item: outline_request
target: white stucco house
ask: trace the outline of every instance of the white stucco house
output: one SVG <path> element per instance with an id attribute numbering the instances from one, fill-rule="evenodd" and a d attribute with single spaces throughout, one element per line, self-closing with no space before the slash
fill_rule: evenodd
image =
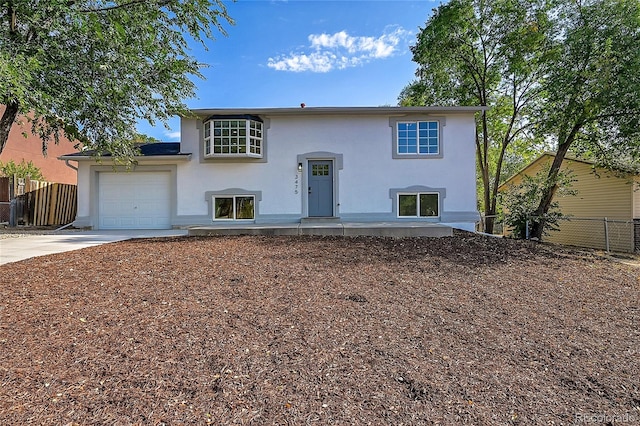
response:
<path id="1" fill-rule="evenodd" d="M 74 226 L 98 229 L 157 229 L 197 225 L 294 223 L 311 218 L 333 218 L 345 222 L 386 222 L 419 221 L 440 223 L 472 231 L 477 220 L 474 115 L 480 108 L 472 107 L 321 107 L 313 108 L 193 109 L 193 116 L 181 119 L 181 143 L 144 144 L 131 171 L 115 170 L 112 163 L 103 157 L 101 165 L 89 153 L 83 152 L 61 156 L 61 160 L 78 161 L 78 211 Z"/>

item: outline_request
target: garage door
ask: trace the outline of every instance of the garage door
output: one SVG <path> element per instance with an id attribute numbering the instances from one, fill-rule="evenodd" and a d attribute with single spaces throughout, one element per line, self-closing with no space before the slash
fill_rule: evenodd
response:
<path id="1" fill-rule="evenodd" d="M 99 173 L 99 197 L 98 204 L 100 229 L 171 229 L 171 223 L 170 184 L 171 176 L 169 172 L 123 172 L 119 173 Z"/>

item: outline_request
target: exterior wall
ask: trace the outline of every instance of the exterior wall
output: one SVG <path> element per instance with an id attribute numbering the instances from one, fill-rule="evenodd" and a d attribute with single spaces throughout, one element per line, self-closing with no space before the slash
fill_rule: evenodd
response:
<path id="1" fill-rule="evenodd" d="M 211 194 L 220 193 L 230 194 L 235 192 L 256 194 L 256 223 L 295 222 L 306 216 L 307 161 L 314 159 L 334 159 L 334 215 L 345 221 L 377 221 L 420 220 L 444 223 L 471 231 L 479 218 L 476 201 L 475 178 L 474 118 L 472 112 L 441 114 L 442 158 L 393 159 L 392 129 L 389 115 L 283 115 L 261 116 L 265 122 L 265 156 L 262 160 L 242 159 L 207 160 L 202 159 L 202 121 L 197 119 L 181 119 L 181 152 L 193 154 L 189 161 L 171 160 L 155 161 L 151 158 L 142 158 L 136 168 L 169 167 L 175 175 L 175 192 L 173 226 L 204 225 L 214 223 L 212 217 Z M 93 226 L 97 216 L 97 178 L 102 167 L 112 167 L 106 163 L 100 167 L 90 160 L 79 161 L 78 215 L 75 226 Z M 398 218 L 395 207 L 397 191 L 417 188 L 441 192 L 440 218 Z M 304 163 L 302 173 L 298 172 L 298 162 Z"/>
<path id="2" fill-rule="evenodd" d="M 544 239 L 550 242 L 602 249 L 606 248 L 604 222 L 605 217 L 610 220 L 629 221 L 634 217 L 634 197 L 637 203 L 638 195 L 634 194 L 632 181 L 628 177 L 618 176 L 611 172 L 599 168 L 594 172 L 591 164 L 580 161 L 565 159 L 562 166 L 562 170 L 571 170 L 574 178 L 572 189 L 577 191 L 577 195 L 560 197 L 556 198 L 563 214 L 571 216 L 575 220 L 560 221 L 560 231 L 551 233 Z M 609 229 L 610 234 L 622 227 L 629 227 L 628 238 L 620 238 L 614 247 L 610 248 L 615 251 L 633 251 L 632 224 L 610 224 Z M 533 176 L 546 164 L 550 164 L 553 159 L 552 155 L 544 155 L 521 173 Z M 516 185 L 521 182 L 521 176 L 515 176 L 510 182 Z M 626 230 L 620 230 L 620 234 L 627 234 Z M 585 218 L 591 218 L 599 220 L 582 220 Z"/>
<path id="3" fill-rule="evenodd" d="M 299 220 L 305 213 L 307 168 L 305 163 L 301 174 L 297 171 L 299 158 L 340 158 L 342 167 L 335 167 L 337 177 L 335 215 L 345 220 L 399 220 L 393 212 L 394 201 L 390 197 L 390 190 L 415 186 L 434 188 L 446 188 L 446 195 L 442 201 L 442 222 L 474 223 L 478 218 L 475 191 L 474 123 L 472 114 L 447 115 L 445 126 L 441 128 L 443 159 L 393 159 L 392 134 L 388 116 L 285 116 L 269 117 L 266 132 L 266 162 L 253 162 L 249 160 L 209 162 L 203 163 L 198 158 L 202 141 L 200 121 L 192 119 L 182 119 L 181 151 L 194 153 L 194 159 L 187 164 L 180 165 L 178 171 L 178 188 L 193 188 L 178 193 L 178 217 L 185 224 L 194 222 L 211 223 L 205 192 L 236 188 L 248 191 L 261 191 L 258 221 Z"/>
<path id="4" fill-rule="evenodd" d="M 57 146 L 52 139 L 48 145 L 46 158 L 42 152 L 42 140 L 37 136 L 32 134 L 30 126 L 23 117 L 26 124 L 22 125 L 15 124 L 12 129 L 6 144 L 0 156 L 0 162 L 6 163 L 12 160 L 18 164 L 23 160 L 27 163 L 30 161 L 41 170 L 46 181 L 70 184 L 77 184 L 77 176 L 76 171 L 66 165 L 65 162 L 58 160 L 57 157 L 65 154 L 69 154 L 77 151 L 73 143 L 64 138 L 60 138 L 60 142 Z M 4 106 L 0 106 L 0 116 L 4 110 Z M 27 135 L 26 139 L 23 135 L 23 131 Z"/>
<path id="5" fill-rule="evenodd" d="M 633 206 L 633 218 L 636 219 L 640 219 L 640 179 L 636 178 L 634 182 L 632 194 Z"/>
<path id="6" fill-rule="evenodd" d="M 571 187 L 579 192 L 576 196 L 561 197 L 559 201 L 563 212 L 575 217 L 592 218 L 601 218 L 606 217 L 610 219 L 627 220 L 633 218 L 633 207 L 632 203 L 633 197 L 632 184 L 628 178 L 617 176 L 605 170 L 597 169 L 597 175 L 593 171 L 591 165 L 582 162 L 565 160 L 564 169 L 573 171 L 576 180 Z"/>
<path id="7" fill-rule="evenodd" d="M 100 173 L 105 172 L 110 173 L 116 171 L 123 174 L 139 172 L 151 172 L 162 171 L 171 173 L 171 186 L 170 190 L 172 223 L 177 223 L 176 201 L 177 199 L 177 175 L 178 161 L 168 161 L 146 160 L 128 170 L 121 166 L 117 166 L 111 163 L 109 159 L 105 159 L 100 165 L 92 160 L 87 160 L 79 161 L 78 173 L 77 196 L 77 205 L 78 203 L 77 215 L 73 225 L 80 228 L 87 227 L 97 227 L 98 221 L 98 193 Z"/>

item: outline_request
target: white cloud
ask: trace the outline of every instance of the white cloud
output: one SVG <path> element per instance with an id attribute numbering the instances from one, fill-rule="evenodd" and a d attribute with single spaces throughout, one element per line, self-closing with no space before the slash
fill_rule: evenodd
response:
<path id="1" fill-rule="evenodd" d="M 332 34 L 312 34 L 308 36 L 310 52 L 301 52 L 269 58 L 267 66 L 279 71 L 301 72 L 305 71 L 316 72 L 328 72 L 334 69 L 343 69 L 360 65 L 374 60 L 387 58 L 395 54 L 399 49 L 407 46 L 412 34 L 399 26 L 387 31 L 378 37 L 368 36 L 351 36 L 345 30 Z"/>
<path id="2" fill-rule="evenodd" d="M 167 139 L 174 140 L 179 140 L 181 136 L 181 135 L 180 131 L 171 132 L 167 131 L 165 131 L 164 134 Z"/>

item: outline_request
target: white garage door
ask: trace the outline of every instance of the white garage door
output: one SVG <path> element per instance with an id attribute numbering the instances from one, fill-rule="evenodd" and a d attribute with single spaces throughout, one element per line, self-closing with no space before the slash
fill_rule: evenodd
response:
<path id="1" fill-rule="evenodd" d="M 170 178 L 170 172 L 122 172 L 118 173 L 99 173 L 99 197 L 98 204 L 100 229 L 171 229 Z"/>

